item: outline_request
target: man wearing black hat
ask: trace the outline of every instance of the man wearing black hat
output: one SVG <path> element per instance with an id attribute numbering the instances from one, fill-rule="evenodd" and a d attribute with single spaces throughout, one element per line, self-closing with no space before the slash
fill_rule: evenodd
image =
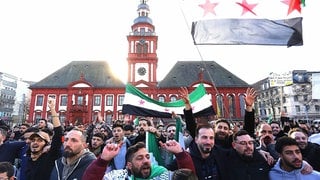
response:
<path id="1" fill-rule="evenodd" d="M 62 144 L 63 129 L 62 128 L 57 113 L 55 109 L 55 103 L 54 99 L 48 99 L 48 105 L 50 109 L 51 113 L 52 121 L 54 128 L 54 134 L 51 141 L 50 137 L 48 133 L 44 131 L 40 131 L 35 133 L 31 135 L 29 139 L 31 140 L 30 147 L 30 155 L 27 161 L 25 170 L 26 178 L 28 180 L 46 180 L 50 178 L 50 174 L 52 169 L 54 165 L 54 161 L 59 158 L 62 154 L 61 150 Z M 45 150 L 46 146 L 50 146 L 50 150 Z"/>

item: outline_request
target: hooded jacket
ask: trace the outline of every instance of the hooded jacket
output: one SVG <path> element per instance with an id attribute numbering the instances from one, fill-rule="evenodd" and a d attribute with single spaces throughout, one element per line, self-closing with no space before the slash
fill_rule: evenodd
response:
<path id="1" fill-rule="evenodd" d="M 84 172 L 89 164 L 94 160 L 96 159 L 96 156 L 91 152 L 87 149 L 86 149 L 84 153 L 75 161 L 73 163 L 69 164 L 66 163 L 66 158 L 64 157 L 60 158 L 55 161 L 55 165 L 51 173 L 51 180 L 81 180 Z"/>
<path id="2" fill-rule="evenodd" d="M 319 180 L 320 178 L 320 173 L 316 171 L 312 171 L 312 173 L 308 174 L 301 174 L 301 169 L 297 169 L 290 172 L 288 172 L 280 168 L 280 164 L 281 160 L 280 158 L 275 165 L 271 170 L 269 173 L 269 179 L 272 180 Z"/>

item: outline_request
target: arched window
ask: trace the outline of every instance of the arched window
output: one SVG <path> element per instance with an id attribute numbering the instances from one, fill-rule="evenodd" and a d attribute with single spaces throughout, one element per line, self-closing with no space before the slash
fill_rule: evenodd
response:
<path id="1" fill-rule="evenodd" d="M 233 94 L 229 94 L 228 97 L 229 114 L 230 118 L 232 118 L 236 116 L 235 112 L 236 114 L 235 105 L 235 98 Z"/>
<path id="2" fill-rule="evenodd" d="M 245 98 L 244 94 L 242 94 L 239 96 L 240 100 L 240 109 L 241 117 L 244 117 L 245 113 Z"/>
<path id="3" fill-rule="evenodd" d="M 161 95 L 157 98 L 159 98 L 159 102 L 165 102 L 165 97 L 162 95 Z"/>
<path id="4" fill-rule="evenodd" d="M 219 96 L 218 94 L 216 98 L 217 108 L 217 116 L 220 117 L 224 117 L 224 113 L 223 102 L 223 97 L 220 93 Z"/>
<path id="5" fill-rule="evenodd" d="M 170 101 L 173 102 L 177 100 L 177 96 L 173 95 L 170 97 Z"/>

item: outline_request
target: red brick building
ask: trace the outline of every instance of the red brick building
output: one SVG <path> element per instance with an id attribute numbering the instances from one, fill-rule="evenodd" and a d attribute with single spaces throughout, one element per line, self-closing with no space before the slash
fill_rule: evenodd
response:
<path id="1" fill-rule="evenodd" d="M 178 89 L 183 86 L 188 88 L 190 92 L 200 83 L 204 83 L 206 87 L 207 92 L 212 95 L 212 102 L 219 117 L 235 120 L 242 119 L 244 114 L 244 103 L 243 98 L 248 84 L 215 62 L 213 61 L 178 61 L 163 80 L 157 82 L 157 68 L 158 60 L 157 53 L 158 37 L 155 32 L 155 28 L 149 15 L 149 7 L 144 0 L 138 6 L 138 16 L 131 27 L 132 32 L 127 36 L 128 44 L 128 77 L 127 82 L 133 84 L 146 94 L 151 97 L 160 101 L 168 102 L 178 99 Z M 67 123 L 80 123 L 85 124 L 91 122 L 101 113 L 106 122 L 110 124 L 113 120 L 122 119 L 129 119 L 133 117 L 123 115 L 121 110 L 125 91 L 125 84 L 112 74 L 111 68 L 106 61 L 73 61 L 42 80 L 30 86 L 32 93 L 30 108 L 30 112 L 28 122 L 34 123 L 41 118 L 51 119 L 47 105 L 47 101 L 49 97 L 55 98 L 57 103 L 56 108 L 61 120 Z"/>

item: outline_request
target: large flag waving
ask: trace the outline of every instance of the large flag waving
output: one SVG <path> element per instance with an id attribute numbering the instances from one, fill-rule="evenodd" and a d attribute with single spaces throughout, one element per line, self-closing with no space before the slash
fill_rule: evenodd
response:
<path id="1" fill-rule="evenodd" d="M 305 0 L 223 0 L 183 0 L 183 11 L 187 21 L 192 22 L 192 28 L 191 32 L 195 45 L 269 45 L 289 46 L 303 45 L 302 30 L 301 4 Z"/>
<path id="2" fill-rule="evenodd" d="M 170 102 L 166 103 L 157 101 L 147 96 L 142 92 L 131 84 L 126 84 L 126 91 L 123 104 L 122 113 L 127 114 L 141 116 L 150 117 L 171 118 L 173 112 L 179 115 L 183 115 L 183 110 L 185 106 L 183 100 L 178 100 L 174 102 Z M 211 95 L 207 94 L 204 86 L 201 83 L 194 91 L 189 94 L 189 96 L 194 115 L 195 117 L 204 116 L 209 116 L 215 114 L 212 104 L 211 99 Z"/>

